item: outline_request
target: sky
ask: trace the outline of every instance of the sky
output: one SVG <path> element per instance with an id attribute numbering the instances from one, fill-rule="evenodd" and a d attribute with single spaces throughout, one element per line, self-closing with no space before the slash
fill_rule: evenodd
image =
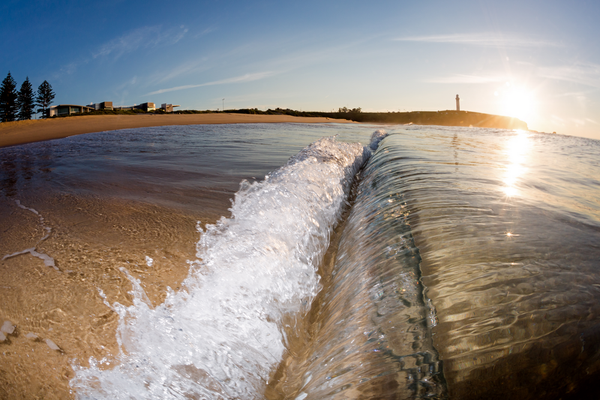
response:
<path id="1" fill-rule="evenodd" d="M 110 101 L 115 105 L 132 105 L 146 102 L 178 104 L 180 109 L 205 110 L 278 107 L 309 111 L 326 111 L 360 107 L 364 111 L 430 111 L 455 109 L 455 97 L 459 93 L 462 110 L 519 117 L 533 130 L 600 139 L 600 2 L 596 0 L 551 0 L 393 1 L 313 0 L 295 1 L 131 1 L 40 1 L 4 0 L 0 5 L 0 31 L 1 37 L 0 80 L 10 72 L 18 86 L 28 77 L 35 89 L 46 79 L 56 92 L 55 104 L 86 104 Z"/>

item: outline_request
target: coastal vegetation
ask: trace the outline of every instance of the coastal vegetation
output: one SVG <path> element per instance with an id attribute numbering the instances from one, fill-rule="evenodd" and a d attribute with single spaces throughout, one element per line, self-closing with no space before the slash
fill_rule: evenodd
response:
<path id="1" fill-rule="evenodd" d="M 38 90 L 37 103 L 39 106 L 38 112 L 41 112 L 43 117 L 47 116 L 47 110 L 50 106 L 55 98 L 55 94 L 51 86 L 46 80 L 39 86 Z"/>
<path id="2" fill-rule="evenodd" d="M 17 120 L 28 120 L 32 118 L 35 113 L 42 113 L 42 117 L 47 116 L 47 110 L 55 98 L 55 94 L 50 84 L 45 80 L 38 88 L 37 93 L 37 97 L 34 98 L 33 89 L 28 77 L 25 80 L 17 92 L 17 84 L 9 71 L 6 78 L 2 82 L 0 89 L 0 122 L 9 122 Z M 35 111 L 36 105 L 40 107 Z"/>
<path id="3" fill-rule="evenodd" d="M 2 85 L 0 89 L 0 118 L 2 122 L 8 122 L 16 120 L 17 110 L 17 100 L 16 83 L 9 72 L 6 78 L 2 81 Z"/>
<path id="4" fill-rule="evenodd" d="M 17 96 L 17 100 L 18 112 L 17 116 L 19 120 L 27 120 L 31 119 L 34 113 L 35 103 L 33 93 L 32 85 L 27 77 L 21 86 Z"/>

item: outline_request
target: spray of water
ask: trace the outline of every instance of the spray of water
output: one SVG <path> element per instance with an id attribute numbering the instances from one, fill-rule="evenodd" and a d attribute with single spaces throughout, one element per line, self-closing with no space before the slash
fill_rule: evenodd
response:
<path id="1" fill-rule="evenodd" d="M 355 175 L 371 152 L 359 144 L 338 143 L 334 138 L 324 138 L 305 148 L 285 165 L 260 182 L 252 183 L 243 182 L 230 210 L 231 216 L 205 228 L 197 245 L 197 260 L 190 262 L 190 271 L 179 292 L 169 291 L 166 301 L 153 309 L 138 280 L 128 274 L 132 284 L 133 305 L 128 307 L 107 302 L 119 315 L 118 339 L 120 347 L 117 366 L 110 368 L 108 360 L 90 360 L 90 367 L 74 367 L 76 375 L 70 383 L 80 398 L 140 399 L 171 398 L 259 398 L 273 370 L 280 361 L 285 350 L 286 340 L 281 324 L 286 315 L 300 315 L 307 310 L 319 289 L 318 266 L 329 244 L 329 235 L 338 221 Z M 375 141 L 385 133 L 375 132 Z"/>

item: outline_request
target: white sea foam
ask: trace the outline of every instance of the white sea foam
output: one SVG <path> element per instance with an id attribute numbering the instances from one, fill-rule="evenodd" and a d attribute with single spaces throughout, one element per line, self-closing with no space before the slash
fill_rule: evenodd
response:
<path id="1" fill-rule="evenodd" d="M 54 258 L 44 253 L 37 252 L 37 246 L 44 241 L 50 236 L 51 232 L 51 228 L 45 224 L 45 221 L 42 215 L 36 210 L 32 208 L 22 205 L 20 201 L 16 199 L 16 205 L 20 208 L 31 212 L 38 216 L 40 220 L 40 224 L 46 233 L 36 244 L 34 247 L 10 254 L 5 255 L 2 259 L 2 261 L 11 258 L 28 253 L 42 260 L 46 266 L 51 267 L 58 271 L 60 270 L 56 267 Z"/>
<path id="2" fill-rule="evenodd" d="M 380 129 L 379 129 L 374 132 L 371 136 L 371 142 L 369 148 L 374 151 L 378 149 L 379 143 L 386 137 L 390 135 L 384 130 Z"/>
<path id="3" fill-rule="evenodd" d="M 76 375 L 71 384 L 81 398 L 139 399 L 172 398 L 260 398 L 270 374 L 283 357 L 286 340 L 281 330 L 282 317 L 307 310 L 319 287 L 318 266 L 329 244 L 329 234 L 341 215 L 354 175 L 371 152 L 358 144 L 337 143 L 334 138 L 325 138 L 307 147 L 280 169 L 267 176 L 264 181 L 251 184 L 243 182 L 232 206 L 230 218 L 223 218 L 216 224 L 207 226 L 197 246 L 197 260 L 190 262 L 190 272 L 179 292 L 169 291 L 166 302 L 152 309 L 138 280 L 128 275 L 133 284 L 133 306 L 111 305 L 120 316 L 118 335 L 121 351 L 118 357 L 119 365 L 111 369 L 101 366 L 106 360 L 91 360 L 89 368 L 75 367 Z"/>

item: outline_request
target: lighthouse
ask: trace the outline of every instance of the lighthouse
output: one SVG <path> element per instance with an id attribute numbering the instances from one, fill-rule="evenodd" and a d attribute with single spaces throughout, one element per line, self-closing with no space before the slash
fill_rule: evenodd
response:
<path id="1" fill-rule="evenodd" d="M 458 93 L 456 96 L 456 111 L 460 111 L 460 99 Z"/>

